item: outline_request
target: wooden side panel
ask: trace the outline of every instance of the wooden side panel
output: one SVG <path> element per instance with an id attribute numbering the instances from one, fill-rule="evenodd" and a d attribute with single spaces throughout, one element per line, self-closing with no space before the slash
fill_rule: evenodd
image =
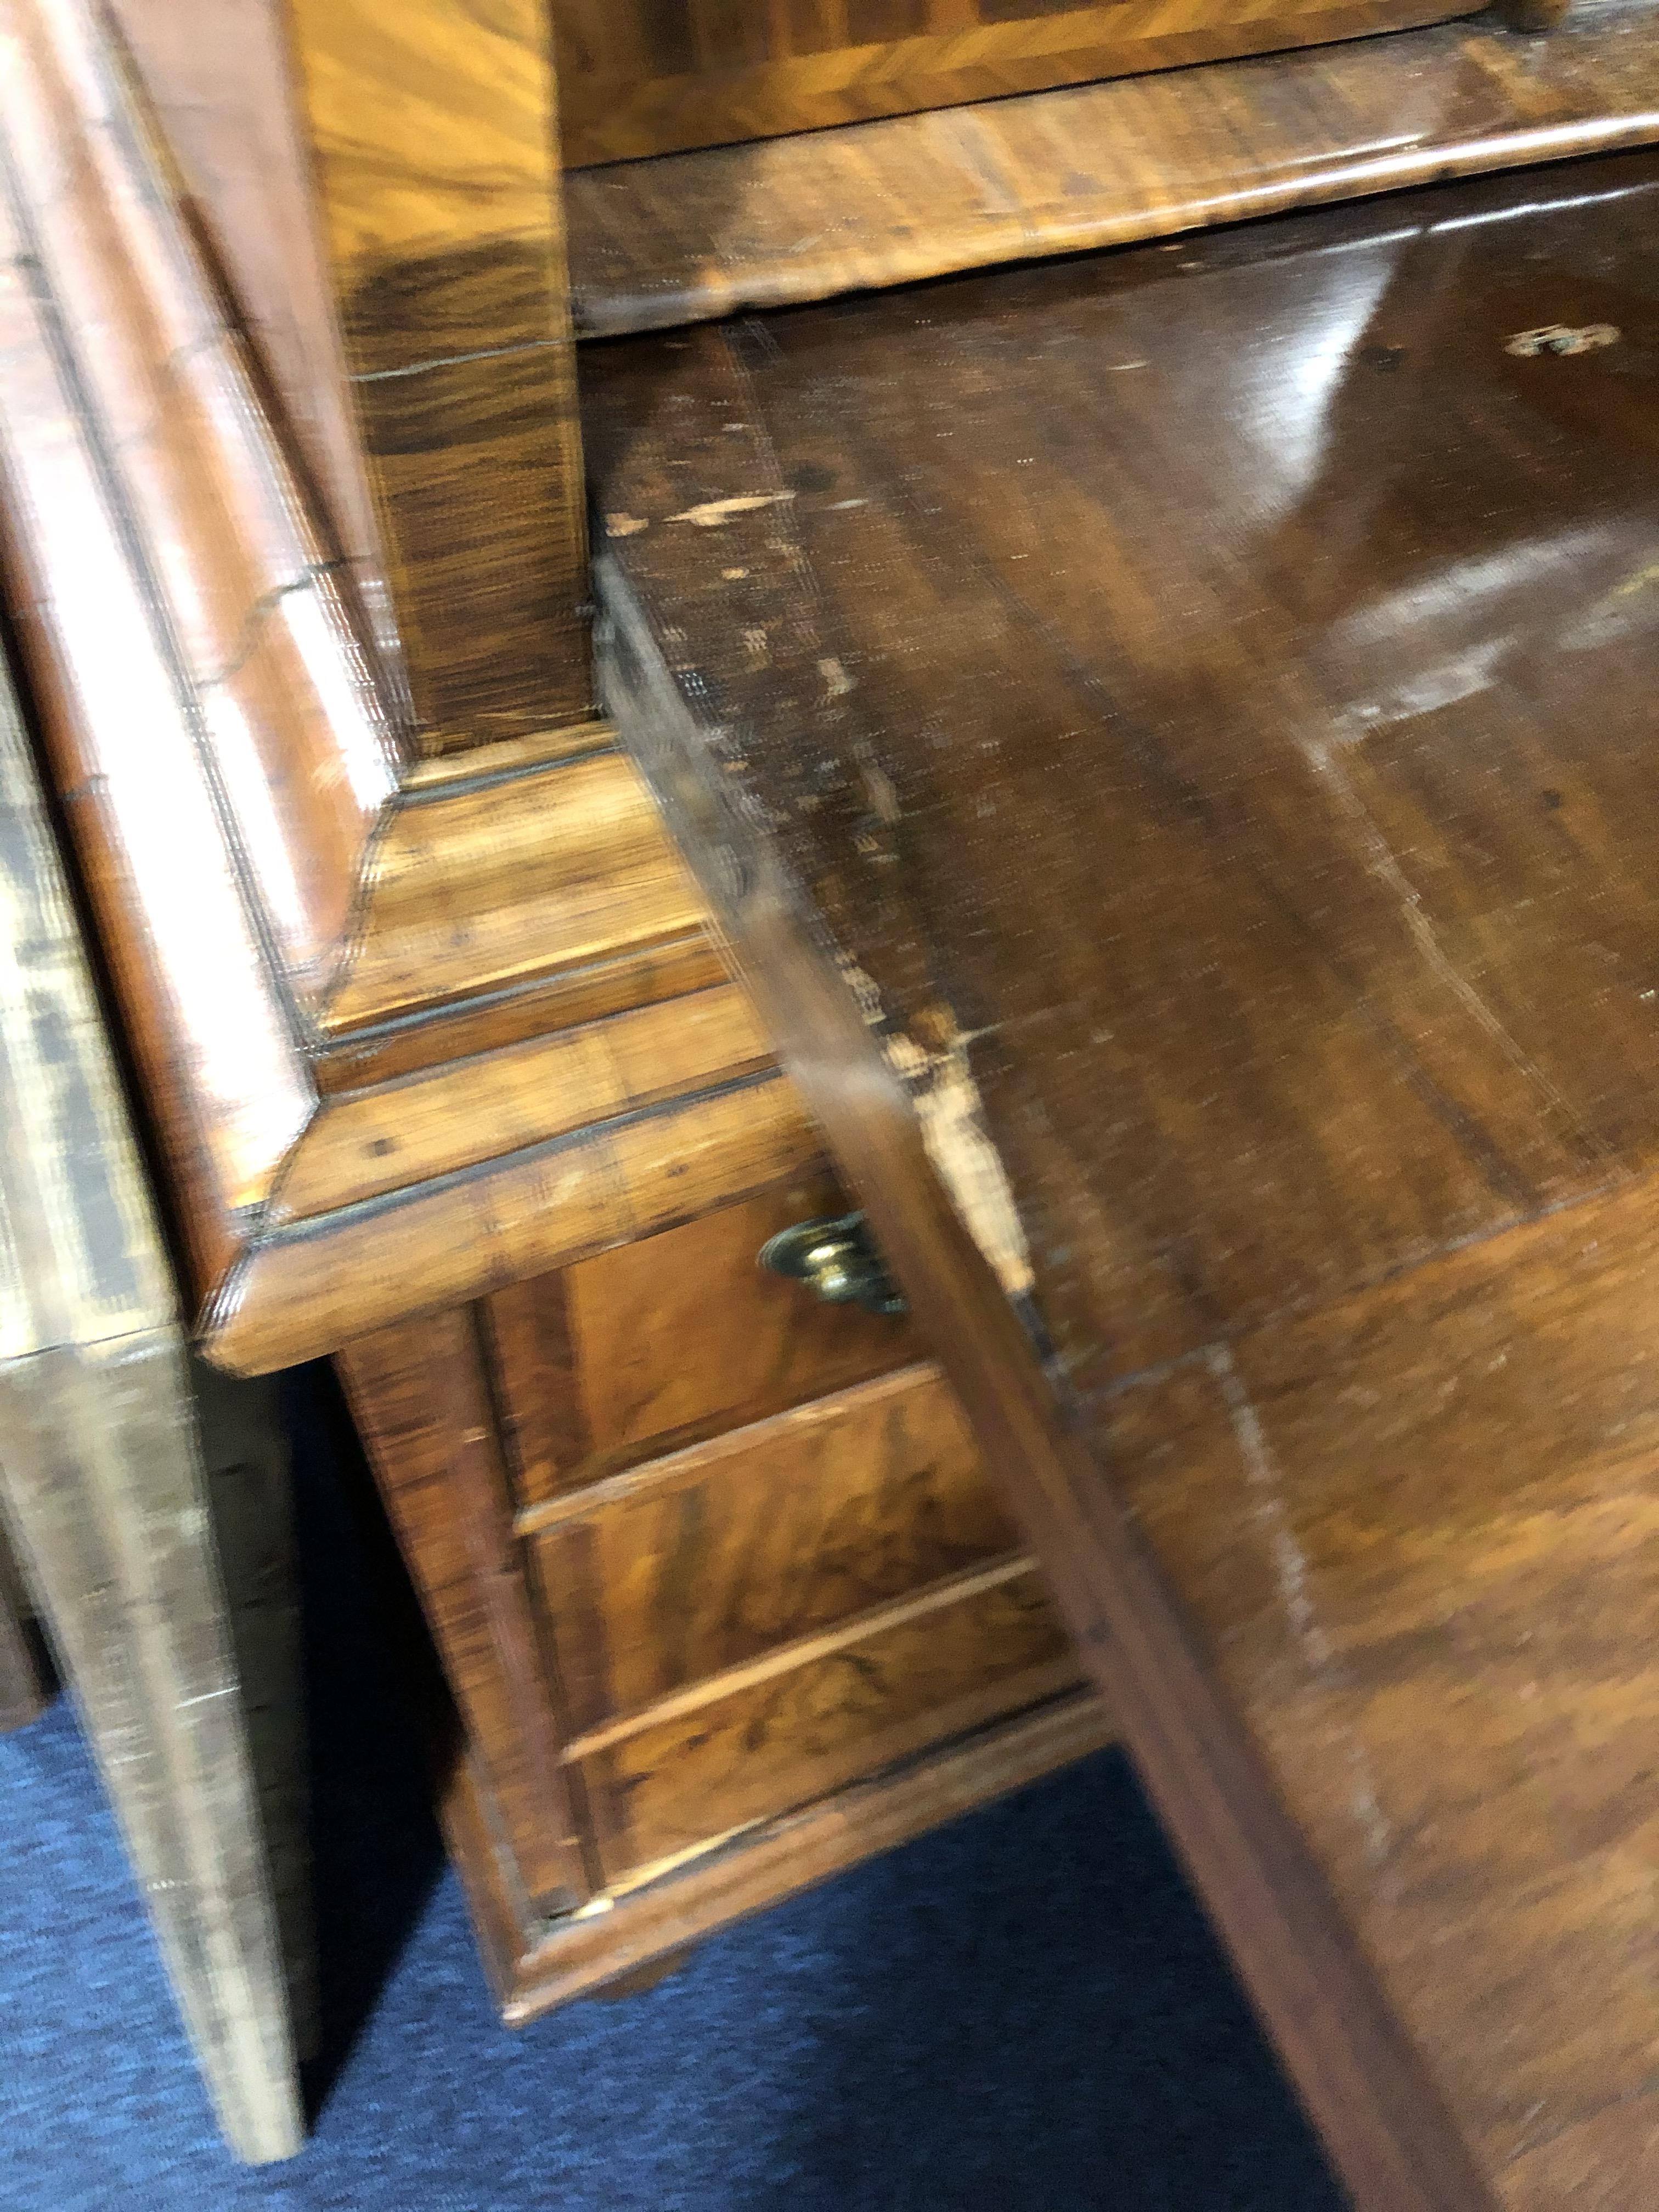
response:
<path id="1" fill-rule="evenodd" d="M 532 732 L 589 712 L 585 518 L 558 181 L 557 124 L 548 26 L 538 0 L 287 0 L 306 127 L 314 152 L 326 252 L 422 748 L 437 753 Z"/>
<path id="2" fill-rule="evenodd" d="M 524 1884 L 537 1910 L 563 1909 L 586 1898 L 591 1887 L 571 1797 L 559 1767 L 559 1728 L 514 1534 L 489 1399 L 471 1309 L 459 1309 L 382 1331 L 347 1347 L 337 1362 L 410 1570 L 422 1596 L 473 1749 L 483 1763 Z"/>
<path id="3" fill-rule="evenodd" d="M 902 1321 L 817 1304 L 803 1286 L 762 1273 L 756 1262 L 762 1243 L 784 1225 L 845 1208 L 845 1198 L 831 1176 L 816 1170 L 781 1187 L 562 1271 L 512 1285 L 486 1301 L 520 1503 L 532 1507 L 665 1452 L 678 1449 L 903 1364 L 920 1354 L 914 1332 Z"/>
<path id="4" fill-rule="evenodd" d="M 228 848 L 265 949 L 304 1002 L 319 994 L 348 923 L 363 848 L 397 781 L 398 750 L 343 611 L 329 555 L 300 512 L 291 477 L 259 404 L 240 339 L 215 294 L 138 100 L 99 20 L 80 1 L 24 0 L 9 14 L 9 52 L 0 100 L 13 191 L 14 250 L 31 265 L 33 328 L 19 314 L 6 359 L 5 437 L 22 497 L 14 524 L 52 594 L 94 602 L 80 546 L 62 544 L 69 518 L 30 512 L 28 475 L 42 465 L 59 415 L 73 428 L 106 534 L 146 611 L 150 655 L 161 659 L 214 808 L 213 843 Z M 144 746 L 133 718 L 112 713 L 96 734 L 106 751 Z M 59 388 L 52 396 L 32 357 L 46 349 Z M 53 610 L 65 631 L 76 622 L 74 605 Z M 172 846 L 159 821 L 153 841 Z"/>
<path id="5" fill-rule="evenodd" d="M 289 1443 L 275 1382 L 227 1377 L 191 1352 L 188 1355 L 189 1376 L 215 1547 L 223 1584 L 228 1636 L 242 1689 L 250 1762 L 269 1861 L 272 1901 L 285 1970 L 296 2052 L 304 2060 L 319 2048 L 322 2019 L 313 1900 L 305 1663 Z"/>
<path id="6" fill-rule="evenodd" d="M 605 1485 L 589 1510 L 552 1527 L 536 1543 L 537 1565 L 574 1727 L 581 1730 L 1016 1547 L 1018 1539 L 995 1498 L 953 1397 L 935 1368 L 924 1365 L 859 1387 L 642 1469 L 632 1493 L 616 1498 Z"/>
<path id="7" fill-rule="evenodd" d="M 1109 0 L 1109 4 L 1078 6 L 1063 0 L 868 0 L 844 8 L 732 7 L 727 0 L 689 0 L 666 9 L 649 0 L 553 0 L 564 108 L 565 161 L 574 167 L 794 131 L 1040 88 L 1429 23 L 1472 9 L 1456 0 Z"/>
<path id="8" fill-rule="evenodd" d="M 283 420 L 357 583 L 356 595 L 386 647 L 383 557 L 362 456 L 317 222 L 309 156 L 296 112 L 281 0 L 110 0 L 111 9 L 159 112 L 196 220 L 281 404 Z"/>
<path id="9" fill-rule="evenodd" d="M 1079 1666 L 1041 1582 L 1034 1572 L 882 1632 L 808 1665 L 746 1687 L 719 1703 L 635 1735 L 592 1756 L 583 1764 L 606 1878 L 616 1882 L 706 1845 L 725 1833 L 803 1805 L 892 1763 L 1058 1692 L 1079 1680 Z"/>

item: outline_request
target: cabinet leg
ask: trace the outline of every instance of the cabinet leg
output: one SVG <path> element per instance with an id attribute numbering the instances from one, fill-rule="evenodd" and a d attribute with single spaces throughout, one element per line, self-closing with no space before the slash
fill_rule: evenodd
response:
<path id="1" fill-rule="evenodd" d="M 255 2163 L 293 2155 L 304 2133 L 284 1979 L 245 1721 L 207 1503 L 206 1482 L 186 1360 L 177 1339 L 159 1330 L 89 1347 L 52 1349 L 0 1366 L 0 1429 L 6 1439 L 3 1501 L 21 1565 L 86 1723 L 224 2134 L 236 2154 Z"/>
<path id="2" fill-rule="evenodd" d="M 33 1625 L 28 1616 L 20 1577 L 3 1533 L 0 1529 L 0 1733 L 19 1728 L 35 1719 L 49 1702 L 52 1692 L 48 1670 L 34 1643 Z"/>

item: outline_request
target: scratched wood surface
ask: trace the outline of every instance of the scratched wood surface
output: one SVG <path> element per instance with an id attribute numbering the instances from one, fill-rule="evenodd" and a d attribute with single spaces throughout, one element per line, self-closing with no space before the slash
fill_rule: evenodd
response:
<path id="1" fill-rule="evenodd" d="M 1659 654 L 1659 156 L 1644 153 L 1455 186 L 1071 263 L 972 277 L 590 353 L 588 429 L 602 505 L 632 518 L 602 565 L 612 707 L 670 802 L 781 1045 L 867 1203 L 1089 1656 L 1362 2204 L 1644 2207 L 1653 2192 L 1659 1961 L 1651 1923 L 1656 1408 L 1651 1273 L 1659 924 L 1649 859 L 1659 805 L 1650 744 Z M 1040 1373 L 1013 1316 L 1036 1312 L 1049 1362 Z"/>
<path id="2" fill-rule="evenodd" d="M 162 1145 L 191 1266 L 191 1292 L 216 1357 L 254 1369 L 333 1350 L 353 1330 L 532 1277 L 606 1241 L 602 1178 L 578 1172 L 558 1090 L 531 1079 L 553 1039 L 647 1006 L 694 1000 L 721 980 L 702 910 L 610 732 L 588 720 L 550 726 L 424 761 L 410 757 L 395 694 L 366 666 L 327 544 L 307 526 L 289 421 L 275 413 L 224 313 L 200 240 L 219 237 L 306 117 L 269 114 L 245 71 L 241 0 L 223 0 L 203 21 L 199 47 L 135 0 L 123 16 L 156 82 L 169 88 L 178 164 L 228 143 L 218 109 L 228 70 L 260 125 L 220 205 L 200 165 L 183 197 L 139 98 L 82 0 L 17 0 L 15 64 L 3 84 L 18 226 L 0 271 L 0 462 L 4 464 L 8 577 L 54 769 L 67 805 Z M 671 1109 L 660 1097 L 624 1110 L 652 1117 L 580 1142 L 654 1228 L 668 1220 L 687 1152 L 729 1166 L 728 1195 L 760 1191 L 817 1148 L 785 1085 L 763 1085 L 750 1058 Z M 524 112 L 500 117 L 520 157 L 512 191 L 469 196 L 464 148 L 433 138 L 430 195 L 400 196 L 398 164 L 359 148 L 339 204 L 347 258 L 391 250 L 447 195 L 501 235 L 535 233 L 541 186 Z M 416 74 L 413 42 L 445 9 L 411 10 L 398 40 L 384 40 L 355 12 L 329 15 L 316 65 L 349 76 L 352 56 Z M 1505 80 L 1544 134 L 1559 121 L 1559 79 L 1540 72 L 1551 41 L 1522 42 Z M 327 269 L 274 201 L 272 249 L 292 277 L 290 305 L 304 326 Z M 1611 55 L 1642 42 L 1611 16 L 1605 51 L 1574 46 L 1621 128 Z M 356 103 L 416 161 L 421 132 L 390 100 Z M 486 39 L 470 63 L 488 106 L 505 51 Z M 514 590 L 512 554 L 480 554 L 477 582 Z M 1356 52 L 1413 51 L 1436 32 L 1367 43 Z M 299 350 L 276 387 L 322 373 Z"/>
<path id="3" fill-rule="evenodd" d="M 1023 96 L 768 141 L 571 173 L 564 180 L 574 316 L 579 335 L 600 336 L 704 319 L 1042 255 L 1083 251 L 1477 172 L 1651 142 L 1659 136 L 1659 12 L 1653 0 L 1583 2 L 1550 37 L 1528 37 L 1486 15 L 1470 23 Z"/>
<path id="4" fill-rule="evenodd" d="M 243 2159 L 278 2160 L 299 2150 L 304 2133 L 279 1930 L 227 1605 L 210 1526 L 209 1484 L 185 1350 L 164 1255 L 18 713 L 9 685 L 0 691 L 0 1504 L 95 1749 L 195 2051 L 228 2141 Z M 301 1935 L 304 1912 L 292 1826 L 282 1838 L 290 1930 Z M 290 1821 L 299 1809 L 294 1771 L 273 1773 L 267 1812 Z M 261 1690 L 293 1710 L 299 1684 L 267 1674 Z M 281 1729 L 265 1744 L 282 1765 Z M 234 1462 L 214 1454 L 228 1486 Z"/>
<path id="5" fill-rule="evenodd" d="M 1447 0 L 1139 0 L 1080 6 L 1061 0 L 863 0 L 833 8 L 736 8 L 702 0 L 665 9 L 645 0 L 550 0 L 557 42 L 565 161 L 574 167 L 794 131 L 1069 83 L 1422 25 L 1469 9 Z"/>

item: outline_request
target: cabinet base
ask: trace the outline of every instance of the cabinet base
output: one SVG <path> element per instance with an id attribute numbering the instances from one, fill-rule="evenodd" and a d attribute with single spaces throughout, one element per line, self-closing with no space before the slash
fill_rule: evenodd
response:
<path id="1" fill-rule="evenodd" d="M 484 1963 L 507 2025 L 518 2025 L 678 1952 L 737 1917 L 765 1906 L 1110 1743 L 1116 1734 L 1108 1711 L 1096 1693 L 1079 1691 L 920 1757 L 781 1818 L 757 1825 L 659 1879 L 600 1899 L 566 1919 L 538 1922 L 515 1897 L 493 1836 L 489 1800 L 471 1759 L 463 1755 L 446 1792 L 443 1815 L 450 1853 L 463 1878 Z"/>

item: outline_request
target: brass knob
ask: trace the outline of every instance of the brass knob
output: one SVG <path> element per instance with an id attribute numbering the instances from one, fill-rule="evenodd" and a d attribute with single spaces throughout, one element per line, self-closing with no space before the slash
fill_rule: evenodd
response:
<path id="1" fill-rule="evenodd" d="M 907 1305 L 870 1237 L 863 1214 L 854 1212 L 840 1218 L 821 1218 L 791 1226 L 771 1237 L 759 1253 L 759 1265 L 769 1272 L 806 1284 L 821 1301 L 834 1304 L 855 1304 L 873 1314 L 896 1316 L 907 1312 Z"/>

